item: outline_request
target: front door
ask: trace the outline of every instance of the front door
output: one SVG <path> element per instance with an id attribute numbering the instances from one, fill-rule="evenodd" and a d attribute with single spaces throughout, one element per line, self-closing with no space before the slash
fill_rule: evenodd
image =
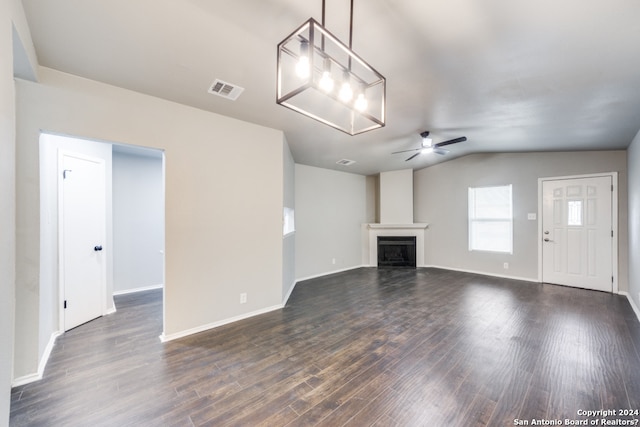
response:
<path id="1" fill-rule="evenodd" d="M 106 187 L 105 164 L 103 160 L 70 153 L 61 153 L 59 171 L 61 180 L 60 191 L 60 261 L 65 331 L 103 315 L 104 311 L 106 271 L 103 249 L 105 236 L 106 212 Z"/>
<path id="2" fill-rule="evenodd" d="M 613 189 L 611 176 L 548 180 L 542 181 L 543 204 L 542 231 L 542 282 L 565 285 L 603 291 L 612 292 L 613 273 L 612 262 L 613 239 L 612 214 L 612 193 Z"/>

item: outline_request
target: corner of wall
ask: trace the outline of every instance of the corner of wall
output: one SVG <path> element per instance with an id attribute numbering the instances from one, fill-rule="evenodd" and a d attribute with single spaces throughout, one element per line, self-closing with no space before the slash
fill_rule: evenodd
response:
<path id="1" fill-rule="evenodd" d="M 295 231 L 283 237 L 282 244 L 282 304 L 285 305 L 295 286 Z M 295 228 L 295 162 L 286 139 L 283 133 L 283 196 L 282 198 L 283 212 L 284 217 L 284 208 L 292 208 L 294 211 L 294 230 Z"/>
<path id="2" fill-rule="evenodd" d="M 628 260 L 636 260 L 640 258 L 640 130 L 635 137 L 627 149 L 628 209 Z M 628 297 L 640 321 L 640 313 L 638 309 L 640 306 L 640 267 L 638 263 L 628 262 L 628 284 L 629 290 Z"/>
<path id="3" fill-rule="evenodd" d="M 22 2 L 14 0 L 11 1 L 12 7 L 11 13 L 12 31 L 12 37 L 14 76 L 24 79 L 34 81 L 38 81 L 38 75 L 39 67 L 37 57 Z"/>

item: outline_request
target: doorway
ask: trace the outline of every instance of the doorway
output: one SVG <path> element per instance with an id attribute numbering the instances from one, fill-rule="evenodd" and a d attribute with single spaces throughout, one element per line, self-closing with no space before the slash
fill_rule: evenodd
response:
<path id="1" fill-rule="evenodd" d="M 544 178 L 539 181 L 541 214 L 540 230 L 541 274 L 542 282 L 609 292 L 617 292 L 617 275 L 614 267 L 617 263 L 617 174 L 610 174 L 552 178 Z"/>
<path id="2" fill-rule="evenodd" d="M 152 254 L 158 261 L 153 268 L 157 270 L 156 275 L 160 279 L 152 283 L 158 287 L 162 286 L 164 279 L 164 156 L 161 150 L 124 145 L 120 145 L 106 141 L 98 141 L 43 132 L 40 136 L 40 264 L 39 310 L 40 316 L 39 332 L 40 346 L 43 350 L 43 361 L 47 359 L 56 337 L 69 328 L 65 326 L 64 305 L 64 295 L 61 278 L 63 250 L 59 237 L 59 182 L 63 177 L 58 175 L 60 152 L 75 153 L 86 158 L 100 159 L 104 161 L 106 189 L 106 230 L 103 244 L 92 243 L 89 247 L 96 260 L 101 256 L 105 274 L 104 289 L 100 303 L 102 308 L 101 314 L 109 314 L 115 311 L 113 295 L 118 292 L 132 291 L 132 286 L 126 289 L 118 288 L 114 275 L 114 255 L 127 250 L 127 246 L 116 242 L 119 233 L 132 235 L 131 230 L 123 229 L 122 222 L 114 223 L 114 197 L 132 197 L 131 193 L 124 194 L 113 185 L 114 178 L 123 168 L 114 171 L 113 157 L 118 146 L 129 150 L 128 154 L 147 155 L 154 158 L 161 173 L 156 174 L 154 191 L 161 197 L 158 209 L 158 220 L 141 220 L 134 229 L 139 230 L 151 224 L 155 227 L 154 233 L 160 237 Z M 143 172 L 136 167 L 134 178 L 138 184 Z M 139 249 L 135 257 L 137 261 L 145 255 L 144 249 Z M 151 270 L 148 263 L 139 263 L 146 271 Z M 127 206 L 134 205 L 125 200 L 119 204 Z M 95 246 L 102 246 L 103 250 L 95 251 Z M 73 170 L 75 166 L 61 168 Z M 124 274 L 134 274 L 128 270 Z"/>

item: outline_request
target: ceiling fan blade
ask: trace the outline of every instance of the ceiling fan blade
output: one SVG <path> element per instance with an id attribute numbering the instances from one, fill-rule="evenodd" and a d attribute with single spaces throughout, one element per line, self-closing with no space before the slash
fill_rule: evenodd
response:
<path id="1" fill-rule="evenodd" d="M 414 158 L 420 154 L 422 153 L 419 152 L 417 153 L 416 153 L 405 160 L 406 161 L 408 161 Z"/>
<path id="2" fill-rule="evenodd" d="M 465 137 L 461 137 L 457 138 L 439 143 L 435 144 L 434 147 L 440 147 L 457 143 L 466 141 L 468 139 Z"/>
<path id="3" fill-rule="evenodd" d="M 416 151 L 421 150 L 421 148 L 415 148 L 417 149 L 412 149 L 399 151 L 391 153 L 391 154 L 395 154 L 407 152 Z"/>
<path id="4" fill-rule="evenodd" d="M 439 155 L 445 155 L 450 152 L 449 151 L 449 150 L 444 149 L 436 147 L 437 148 L 434 148 L 432 152 Z"/>

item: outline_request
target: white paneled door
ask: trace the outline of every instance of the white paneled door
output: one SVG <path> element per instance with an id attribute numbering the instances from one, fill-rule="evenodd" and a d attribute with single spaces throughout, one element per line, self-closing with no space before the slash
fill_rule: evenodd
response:
<path id="1" fill-rule="evenodd" d="M 60 234 L 61 278 L 64 312 L 64 331 L 103 315 L 105 296 L 105 262 L 103 250 L 105 235 L 106 180 L 104 160 L 69 153 L 60 153 Z"/>
<path id="2" fill-rule="evenodd" d="M 543 282 L 603 291 L 612 292 L 613 274 L 612 262 L 613 246 L 612 205 L 613 185 L 611 176 L 547 180 L 542 182 L 543 209 L 542 222 L 542 278 Z"/>

